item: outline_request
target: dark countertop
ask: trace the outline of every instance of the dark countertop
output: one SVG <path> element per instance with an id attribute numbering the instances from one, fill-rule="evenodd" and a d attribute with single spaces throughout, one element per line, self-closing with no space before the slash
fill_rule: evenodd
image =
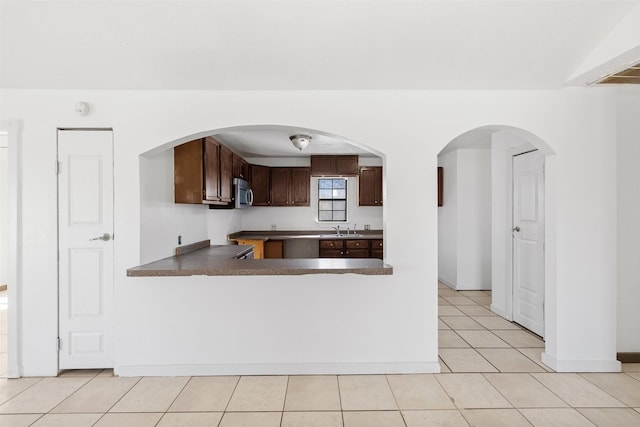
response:
<path id="1" fill-rule="evenodd" d="M 294 231 L 286 230 L 275 230 L 273 231 L 243 231 L 227 235 L 229 240 L 236 240 L 240 239 L 253 240 L 278 240 L 301 239 L 383 239 L 383 234 L 382 230 L 361 230 L 354 234 L 346 234 L 346 230 L 341 230 L 340 236 L 336 235 L 335 231 L 331 230 Z"/>
<path id="2" fill-rule="evenodd" d="M 171 257 L 128 269 L 127 276 L 136 277 L 188 276 L 197 275 L 219 276 L 234 275 L 292 275 L 315 274 L 338 274 L 349 273 L 369 275 L 388 275 L 393 274 L 393 268 L 379 259 L 320 258 L 316 259 L 236 259 L 235 257 L 251 250 L 253 246 L 247 245 L 214 245 L 185 254 Z"/>

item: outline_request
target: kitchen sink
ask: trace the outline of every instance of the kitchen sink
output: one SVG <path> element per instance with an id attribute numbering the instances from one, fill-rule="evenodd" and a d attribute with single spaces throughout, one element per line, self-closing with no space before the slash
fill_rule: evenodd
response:
<path id="1" fill-rule="evenodd" d="M 344 233 L 339 235 L 335 234 L 328 234 L 318 236 L 321 238 L 359 238 L 364 236 L 362 234 L 352 233 L 348 234 Z"/>

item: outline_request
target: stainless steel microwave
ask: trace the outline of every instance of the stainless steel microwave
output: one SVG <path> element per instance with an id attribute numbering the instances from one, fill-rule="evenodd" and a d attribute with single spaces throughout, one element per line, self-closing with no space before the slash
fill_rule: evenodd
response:
<path id="1" fill-rule="evenodd" d="M 235 208 L 247 208 L 251 206 L 253 202 L 253 194 L 250 183 L 244 179 L 238 178 L 234 178 L 233 182 L 234 184 L 234 190 Z"/>

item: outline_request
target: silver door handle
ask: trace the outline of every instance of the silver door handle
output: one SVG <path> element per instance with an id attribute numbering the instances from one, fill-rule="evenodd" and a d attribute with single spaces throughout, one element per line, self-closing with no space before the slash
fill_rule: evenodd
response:
<path id="1" fill-rule="evenodd" d="M 111 235 L 107 233 L 105 233 L 101 236 L 100 236 L 89 239 L 89 241 L 94 241 L 98 240 L 109 241 L 111 240 Z"/>
<path id="2" fill-rule="evenodd" d="M 517 226 L 513 228 L 512 231 L 516 232 L 520 232 L 520 228 L 521 227 Z"/>

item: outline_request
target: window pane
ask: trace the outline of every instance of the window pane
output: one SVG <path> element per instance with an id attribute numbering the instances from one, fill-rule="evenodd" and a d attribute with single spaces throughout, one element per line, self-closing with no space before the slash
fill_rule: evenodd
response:
<path id="1" fill-rule="evenodd" d="M 332 211 L 320 211 L 319 214 L 319 220 L 322 221 L 331 221 L 333 218 Z"/>
<path id="2" fill-rule="evenodd" d="M 332 210 L 332 201 L 319 200 L 319 210 L 328 211 Z"/>
<path id="3" fill-rule="evenodd" d="M 335 200 L 337 201 L 333 201 L 333 210 L 338 210 L 345 211 L 346 209 L 346 202 L 344 201 L 339 201 Z M 320 208 L 323 209 L 325 208 Z"/>
<path id="4" fill-rule="evenodd" d="M 319 192 L 319 198 L 322 199 L 331 199 L 332 197 L 332 190 L 330 189 L 320 189 Z"/>
<path id="5" fill-rule="evenodd" d="M 336 221 L 345 221 L 346 219 L 346 212 L 344 211 L 333 211 L 333 220 Z"/>
<path id="6" fill-rule="evenodd" d="M 333 182 L 333 188 L 343 189 L 346 188 L 346 180 L 344 179 L 334 179 Z"/>
<path id="7" fill-rule="evenodd" d="M 333 198 L 336 199 L 345 199 L 346 197 L 346 189 L 334 189 L 333 192 Z"/>
<path id="8" fill-rule="evenodd" d="M 333 185 L 333 180 L 331 179 L 319 179 L 318 181 L 320 190 L 321 189 L 331 189 Z"/>

